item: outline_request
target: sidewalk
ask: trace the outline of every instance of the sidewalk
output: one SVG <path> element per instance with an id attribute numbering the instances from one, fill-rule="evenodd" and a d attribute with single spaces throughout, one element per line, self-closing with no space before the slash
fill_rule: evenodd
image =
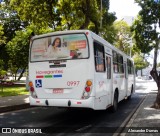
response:
<path id="1" fill-rule="evenodd" d="M 30 107 L 29 102 L 29 100 L 28 95 L 19 95 L 17 96 L 2 97 L 0 97 L 0 113 L 6 112 L 9 111 L 22 109 Z"/>
<path id="2" fill-rule="evenodd" d="M 129 121 L 124 130 L 123 133 L 119 134 L 122 136 L 149 136 L 147 135 L 154 136 L 152 135 L 156 136 L 160 135 L 160 109 L 156 109 L 152 108 L 151 107 L 156 99 L 156 93 L 148 93 L 148 94 L 142 103 L 136 111 L 132 117 Z"/>

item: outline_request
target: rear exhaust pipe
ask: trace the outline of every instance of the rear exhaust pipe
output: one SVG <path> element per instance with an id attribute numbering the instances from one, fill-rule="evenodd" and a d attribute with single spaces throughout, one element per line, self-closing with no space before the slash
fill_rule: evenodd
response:
<path id="1" fill-rule="evenodd" d="M 49 105 L 48 100 L 46 100 L 45 103 L 47 106 Z"/>
<path id="2" fill-rule="evenodd" d="M 69 99 L 68 104 L 69 108 L 71 105 L 71 101 Z"/>

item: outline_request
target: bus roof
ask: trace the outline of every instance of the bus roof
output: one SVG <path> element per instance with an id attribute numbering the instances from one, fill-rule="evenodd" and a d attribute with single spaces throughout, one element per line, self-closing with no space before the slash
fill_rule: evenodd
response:
<path id="1" fill-rule="evenodd" d="M 86 30 L 67 30 L 65 31 L 57 31 L 45 34 L 37 35 L 33 36 L 32 39 L 40 38 L 48 36 L 57 35 L 62 34 L 75 33 L 89 32 L 90 32 L 92 31 Z M 94 32 L 92 32 L 92 33 L 93 33 Z"/>

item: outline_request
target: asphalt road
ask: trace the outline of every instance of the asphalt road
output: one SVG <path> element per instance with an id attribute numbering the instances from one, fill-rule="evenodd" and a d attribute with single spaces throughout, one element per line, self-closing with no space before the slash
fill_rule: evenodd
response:
<path id="1" fill-rule="evenodd" d="M 67 135 L 86 136 L 93 135 L 97 136 L 102 135 L 113 135 L 113 133 L 117 130 L 132 111 L 144 97 L 146 95 L 149 85 L 152 82 L 147 83 L 145 82 L 143 83 L 139 82 L 138 84 L 137 82 L 136 92 L 133 96 L 131 100 L 125 100 L 119 103 L 118 107 L 118 111 L 115 113 L 111 113 L 109 109 L 105 111 L 95 111 L 87 109 L 62 109 L 64 108 L 59 109 L 54 107 L 39 107 L 28 109 L 0 114 L 0 127 L 17 127 L 38 128 L 36 127 L 41 128 L 44 135 L 49 134 L 60 136 Z M 22 135 L 26 135 L 28 134 L 24 134 Z"/>

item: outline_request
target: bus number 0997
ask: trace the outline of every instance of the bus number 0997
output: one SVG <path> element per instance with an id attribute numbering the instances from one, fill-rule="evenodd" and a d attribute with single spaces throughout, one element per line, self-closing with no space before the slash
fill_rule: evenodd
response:
<path id="1" fill-rule="evenodd" d="M 80 82 L 81 81 L 68 81 L 67 84 L 67 86 L 78 86 Z"/>

